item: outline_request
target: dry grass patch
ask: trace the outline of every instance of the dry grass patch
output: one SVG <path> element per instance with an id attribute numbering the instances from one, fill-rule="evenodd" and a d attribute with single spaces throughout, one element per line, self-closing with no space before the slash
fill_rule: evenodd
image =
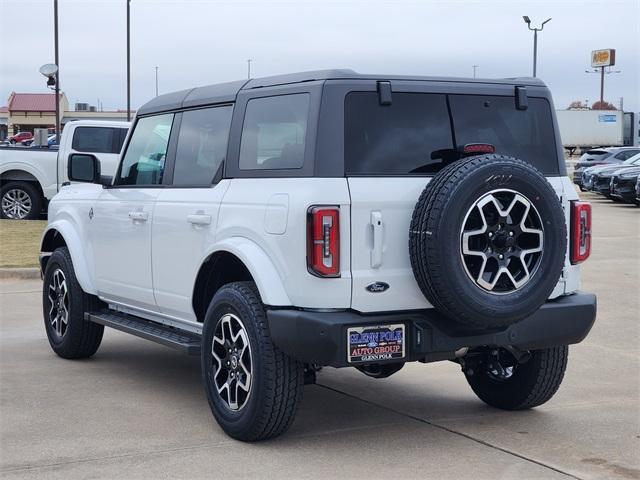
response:
<path id="1" fill-rule="evenodd" d="M 37 267 L 40 243 L 42 233 L 47 223 L 46 221 L 32 220 L 0 220 L 0 267 Z"/>

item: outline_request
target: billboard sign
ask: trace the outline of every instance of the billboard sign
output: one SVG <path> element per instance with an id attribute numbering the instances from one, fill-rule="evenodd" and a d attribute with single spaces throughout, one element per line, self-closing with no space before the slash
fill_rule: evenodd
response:
<path id="1" fill-rule="evenodd" d="M 603 49 L 601 50 L 596 50 L 591 52 L 591 64 L 593 68 L 611 66 L 615 65 L 615 49 Z"/>

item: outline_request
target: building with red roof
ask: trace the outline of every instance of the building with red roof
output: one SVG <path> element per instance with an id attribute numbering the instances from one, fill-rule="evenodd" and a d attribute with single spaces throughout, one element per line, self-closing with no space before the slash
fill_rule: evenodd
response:
<path id="1" fill-rule="evenodd" d="M 21 93 L 11 92 L 6 107 L 0 107 L 0 141 L 23 131 L 29 131 L 33 133 L 36 128 L 55 129 L 55 93 Z M 126 110 L 102 111 L 83 103 L 77 103 L 75 110 L 70 110 L 66 94 L 60 93 L 60 122 L 63 130 L 66 122 L 74 120 L 86 119 L 97 120 L 110 120 L 127 121 L 127 115 Z"/>

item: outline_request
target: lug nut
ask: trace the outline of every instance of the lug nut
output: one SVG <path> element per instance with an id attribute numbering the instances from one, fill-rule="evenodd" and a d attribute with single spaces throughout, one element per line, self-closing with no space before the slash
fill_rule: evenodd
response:
<path id="1" fill-rule="evenodd" d="M 503 259 L 504 257 L 504 255 L 503 254 L 499 254 L 499 259 Z"/>
<path id="2" fill-rule="evenodd" d="M 513 236 L 514 234 L 513 230 L 512 232 L 511 230 L 509 233 L 509 236 Z"/>
<path id="3" fill-rule="evenodd" d="M 493 233 L 491 232 L 488 233 L 489 238 L 492 238 L 493 237 Z"/>

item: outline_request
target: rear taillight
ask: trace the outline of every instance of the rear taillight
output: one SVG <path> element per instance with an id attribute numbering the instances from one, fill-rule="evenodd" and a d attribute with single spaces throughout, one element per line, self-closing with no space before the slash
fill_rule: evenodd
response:
<path id="1" fill-rule="evenodd" d="M 584 261 L 589 257 L 591 248 L 591 206 L 588 202 L 572 201 L 571 204 L 571 264 L 578 264 Z"/>
<path id="2" fill-rule="evenodd" d="M 317 276 L 326 277 L 340 277 L 340 250 L 339 207 L 335 206 L 315 206 L 309 208 L 307 215 L 307 263 L 309 272 Z"/>

